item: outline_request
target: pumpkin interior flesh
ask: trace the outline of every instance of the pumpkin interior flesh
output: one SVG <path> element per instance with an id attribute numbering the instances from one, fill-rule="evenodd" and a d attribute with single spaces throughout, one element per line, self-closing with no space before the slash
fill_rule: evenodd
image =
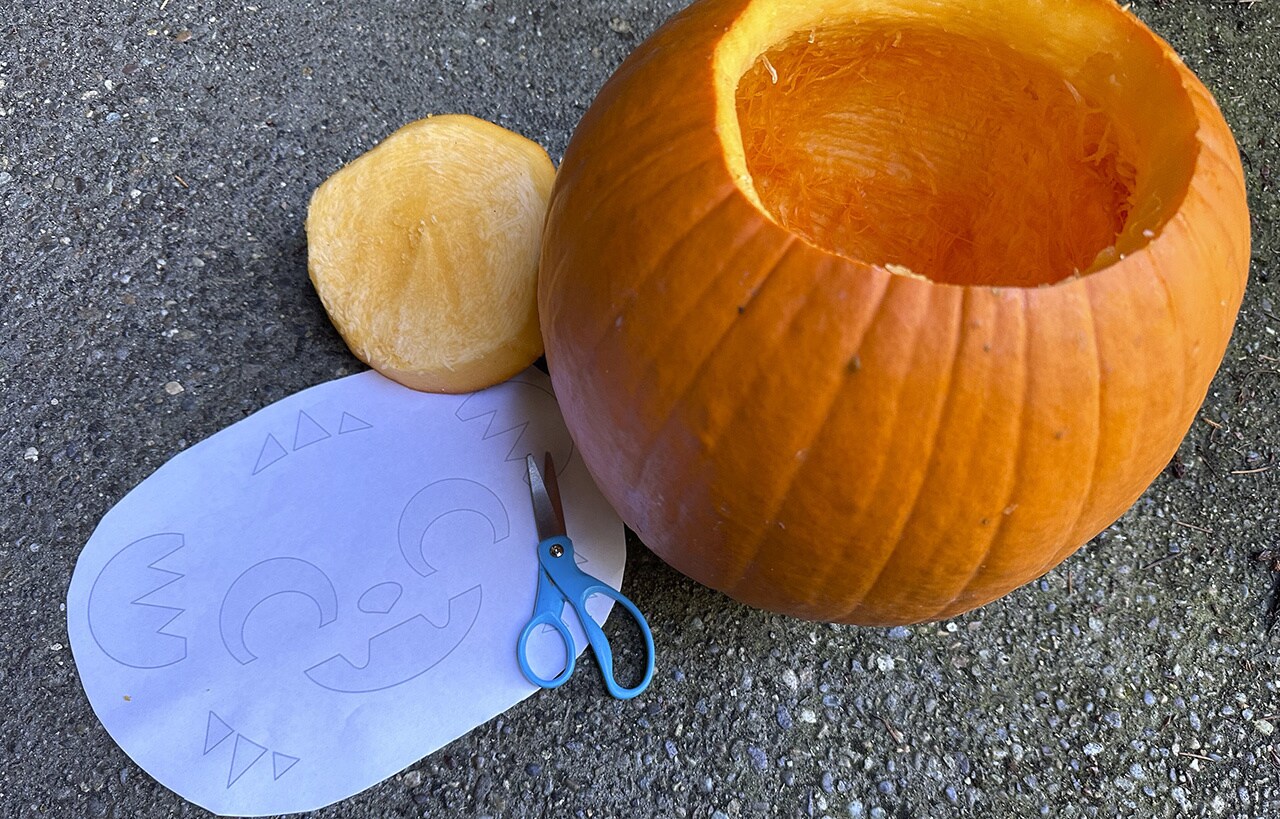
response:
<path id="1" fill-rule="evenodd" d="M 1127 129 L 1059 73 L 999 42 L 964 36 L 919 24 L 907 26 L 883 22 L 805 31 L 763 52 L 737 83 L 736 106 L 746 163 L 758 200 L 776 222 L 814 244 L 855 260 L 907 269 L 937 282 L 1035 287 L 1103 267 L 1134 209 L 1139 171 Z"/>
<path id="2" fill-rule="evenodd" d="M 463 115 L 432 116 L 406 125 L 326 180 L 312 196 L 307 219 L 309 273 L 328 314 L 354 353 L 386 376 L 415 389 L 439 392 L 468 392 L 500 382 L 530 365 L 543 349 L 536 311 L 536 283 L 541 228 L 556 170 L 540 146 L 497 125 Z"/>

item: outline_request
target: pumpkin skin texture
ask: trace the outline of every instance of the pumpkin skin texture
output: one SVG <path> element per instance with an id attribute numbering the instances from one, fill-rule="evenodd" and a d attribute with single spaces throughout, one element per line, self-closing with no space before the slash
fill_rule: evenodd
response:
<path id="1" fill-rule="evenodd" d="M 549 366 L 566 422 L 600 488 L 648 547 L 681 572 L 750 605 L 803 618 L 862 624 L 899 624 L 949 617 L 988 602 L 1054 567 L 1123 513 L 1166 465 L 1192 422 L 1227 346 L 1246 282 L 1251 247 L 1243 175 L 1233 138 L 1210 94 L 1162 40 L 1109 0 L 836 1 L 700 0 L 673 18 L 625 60 L 581 121 L 558 172 L 543 237 L 538 307 Z M 988 67 L 1045 92 L 1004 94 L 988 116 L 957 125 L 993 75 Z M 922 88 L 911 88 L 913 72 L 881 71 L 877 61 L 906 56 L 921 63 Z M 1066 89 L 1065 119 L 1034 116 Z M 858 75 L 902 84 L 877 98 Z M 991 194 L 952 201 L 985 184 Z"/>

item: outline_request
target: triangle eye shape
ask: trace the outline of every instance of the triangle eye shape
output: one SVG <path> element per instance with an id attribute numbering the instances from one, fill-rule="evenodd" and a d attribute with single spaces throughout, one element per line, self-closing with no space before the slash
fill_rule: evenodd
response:
<path id="1" fill-rule="evenodd" d="M 233 733 L 233 729 L 211 709 L 208 714 L 205 743 L 203 753 L 207 754 Z"/>
<path id="2" fill-rule="evenodd" d="M 338 434 L 340 435 L 372 428 L 372 425 L 362 419 L 343 411 L 339 425 Z"/>
<path id="3" fill-rule="evenodd" d="M 311 444 L 331 437 L 329 433 L 304 411 L 300 411 L 297 420 L 293 445 L 293 450 L 296 451 Z"/>
<path id="4" fill-rule="evenodd" d="M 268 467 L 285 457 L 288 453 L 274 435 L 269 434 L 264 441 L 255 464 L 252 474 L 256 475 Z"/>
<path id="5" fill-rule="evenodd" d="M 276 752 L 272 752 L 273 778 L 277 780 L 295 765 L 299 762 L 299 758 Z"/>
<path id="6" fill-rule="evenodd" d="M 247 772 L 266 752 L 267 748 L 237 733 L 228 776 L 227 787 L 229 788 Z"/>

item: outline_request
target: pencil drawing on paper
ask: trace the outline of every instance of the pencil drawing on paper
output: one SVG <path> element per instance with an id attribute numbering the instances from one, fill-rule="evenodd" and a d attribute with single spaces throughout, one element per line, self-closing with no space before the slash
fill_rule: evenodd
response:
<path id="1" fill-rule="evenodd" d="M 529 695 L 514 659 L 514 640 L 532 605 L 537 565 L 523 454 L 551 450 L 573 475 L 573 510 L 591 509 L 578 523 L 593 564 L 617 581 L 625 552 L 617 517 L 588 483 L 543 376 L 532 373 L 483 393 L 457 397 L 412 393 L 369 373 L 326 384 L 278 403 L 181 453 L 117 504 L 85 547 L 68 596 L 69 625 L 81 680 L 102 722 L 129 754 L 162 783 L 217 813 L 262 815 L 301 811 L 362 789 Z"/>

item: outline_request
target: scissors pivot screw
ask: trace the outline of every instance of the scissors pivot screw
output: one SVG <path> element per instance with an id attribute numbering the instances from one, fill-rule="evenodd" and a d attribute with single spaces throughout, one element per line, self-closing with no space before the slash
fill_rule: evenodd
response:
<path id="1" fill-rule="evenodd" d="M 549 550 L 552 557 L 557 558 L 561 557 L 564 553 L 564 549 L 562 545 L 557 543 L 552 545 Z"/>

